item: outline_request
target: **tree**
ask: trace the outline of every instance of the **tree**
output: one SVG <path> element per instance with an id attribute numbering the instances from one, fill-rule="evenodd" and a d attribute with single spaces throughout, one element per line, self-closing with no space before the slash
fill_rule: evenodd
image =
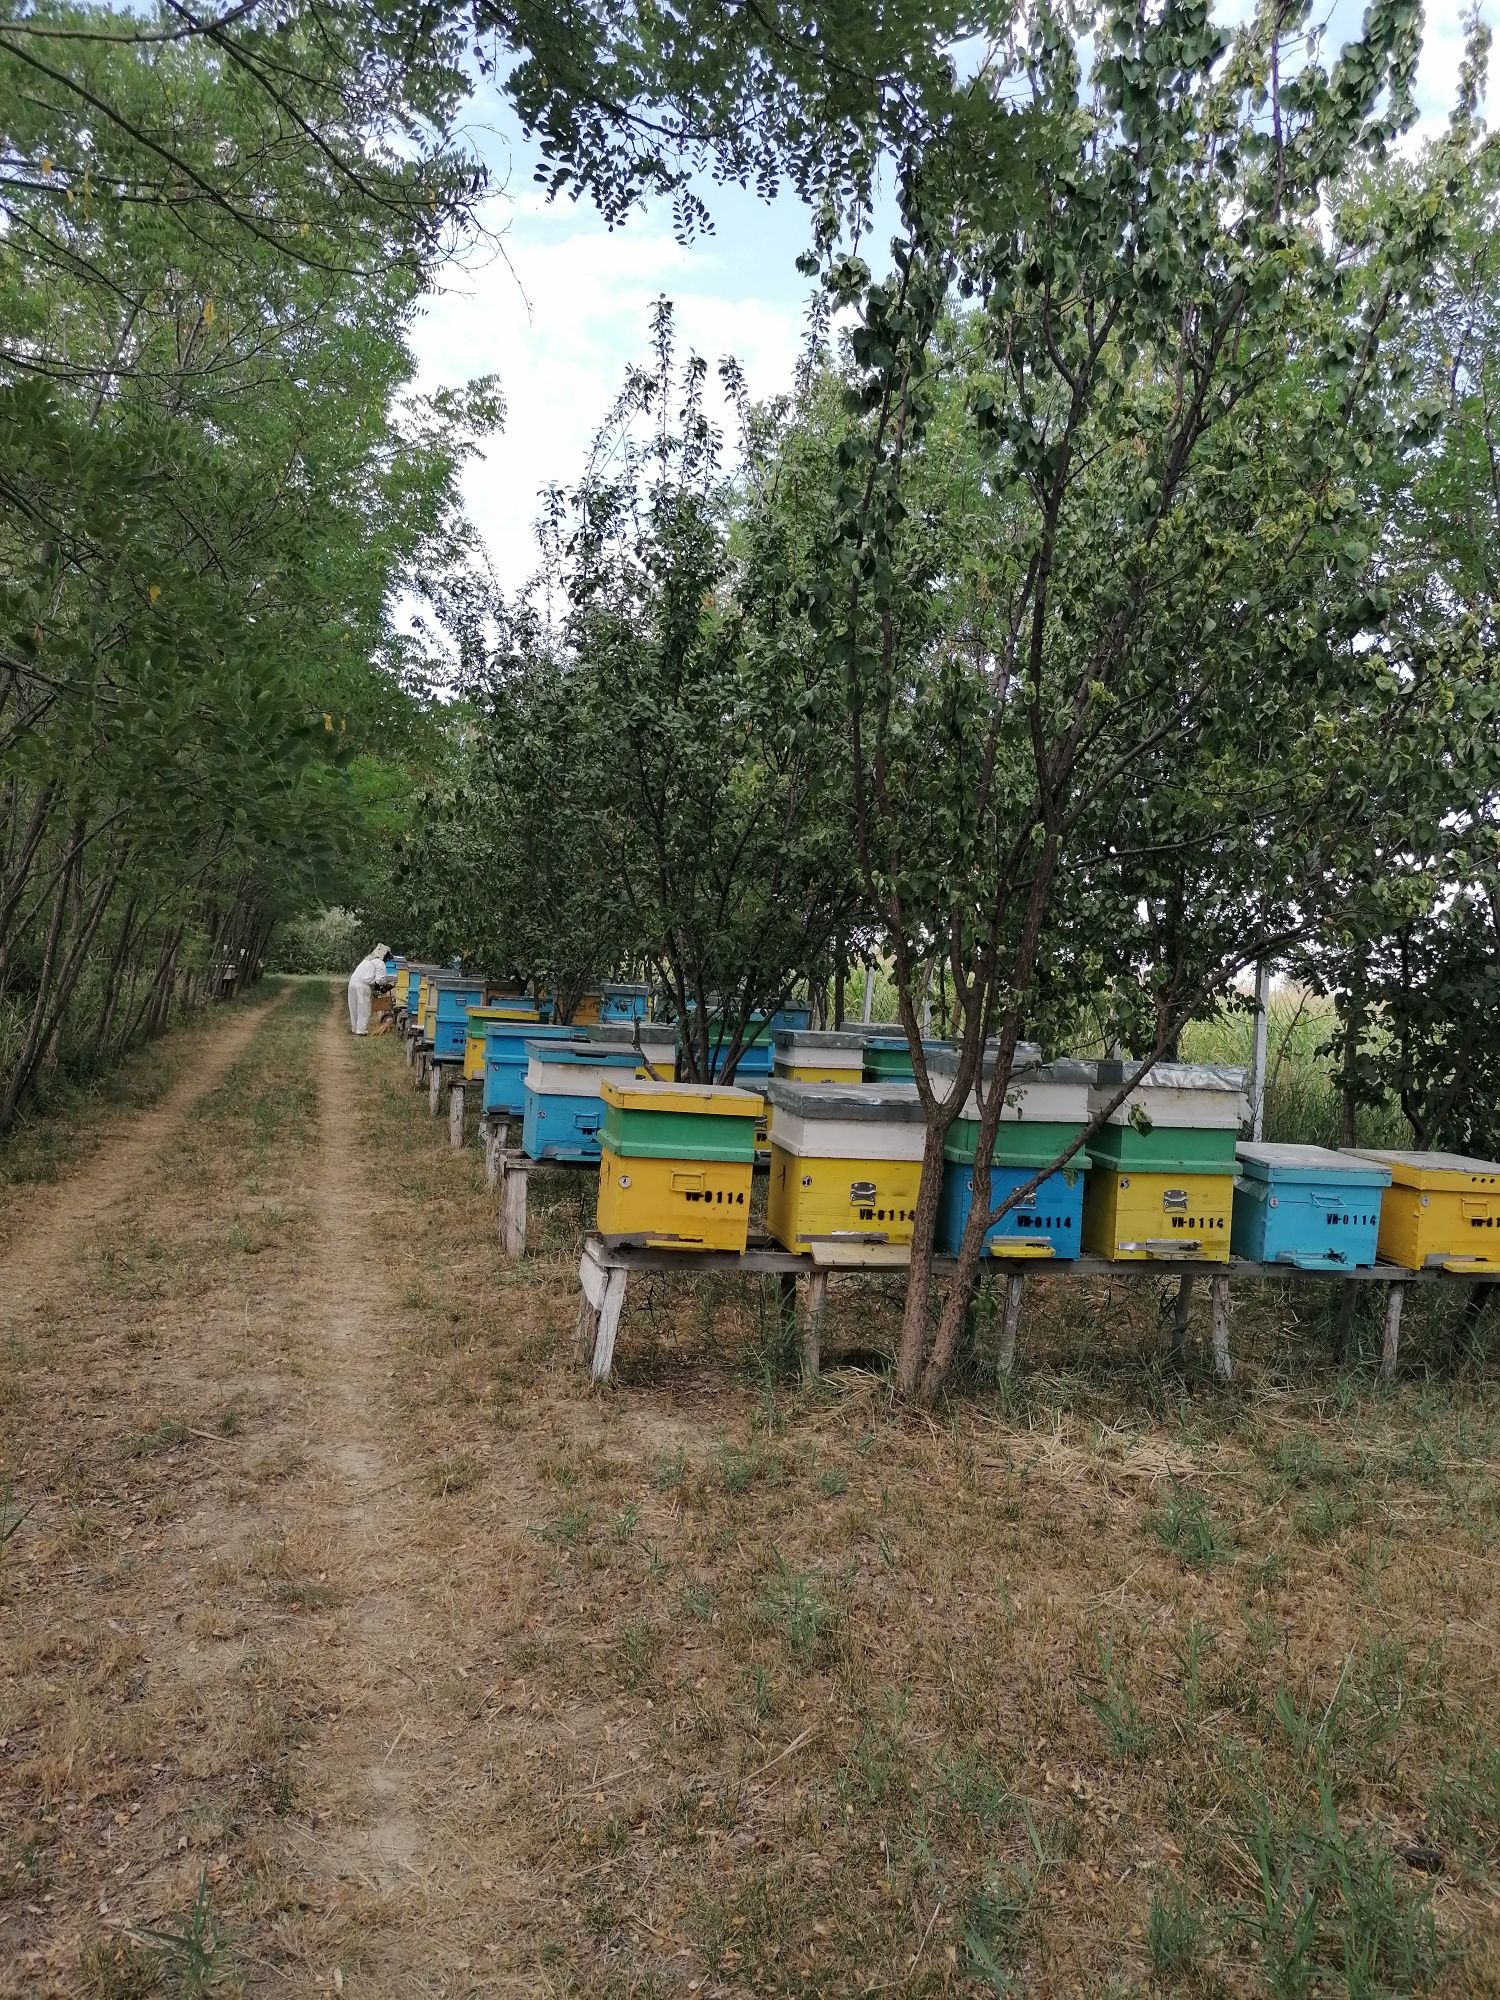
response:
<path id="1" fill-rule="evenodd" d="M 931 1247 L 945 1131 L 978 1085 L 980 1165 L 993 1144 L 1017 1040 L 1039 1004 L 1106 993 L 1116 1032 L 1149 1059 L 1248 961 L 1284 946 L 1313 923 L 1325 857 L 1369 804 L 1363 773 L 1340 761 L 1342 732 L 1362 743 L 1402 725 L 1403 661 L 1369 640 L 1381 610 L 1360 504 L 1364 469 L 1403 420 L 1388 374 L 1388 341 L 1442 234 L 1443 188 L 1392 189 L 1380 210 L 1357 217 L 1379 285 L 1345 285 L 1352 252 L 1338 190 L 1408 119 L 1417 16 L 1405 3 L 1372 7 L 1363 33 L 1326 69 L 1303 48 L 1304 13 L 1265 9 L 1232 36 L 1195 0 L 1153 17 L 1110 5 L 1090 14 L 1091 77 L 1059 15 L 1040 9 L 1015 69 L 1035 166 L 972 226 L 908 158 L 894 273 L 878 283 L 857 258 L 834 259 L 827 279 L 837 304 L 854 312 L 849 430 L 837 446 L 838 516 L 810 611 L 843 679 L 858 850 L 867 896 L 885 924 L 929 1128 L 898 1366 L 899 1389 L 931 1401 L 956 1354 L 988 1218 L 976 1204 L 936 1328 L 930 1323 Z M 922 1061 L 916 1006 L 922 966 L 935 950 L 949 961 L 961 1057 L 954 1087 L 939 1092 Z M 994 1039 L 993 1082 L 979 1060 Z"/>

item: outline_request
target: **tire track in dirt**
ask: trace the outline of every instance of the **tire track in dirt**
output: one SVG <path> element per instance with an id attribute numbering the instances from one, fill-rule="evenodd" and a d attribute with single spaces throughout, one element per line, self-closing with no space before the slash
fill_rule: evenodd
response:
<path id="1" fill-rule="evenodd" d="M 44 1192 L 29 1223 L 0 1255 L 0 1323 L 15 1306 L 30 1307 L 67 1280 L 68 1269 L 108 1222 L 112 1210 L 131 1195 L 195 1104 L 216 1089 L 270 1016 L 285 1003 L 292 989 L 288 986 L 262 1005 L 240 1011 L 229 1025 L 188 1058 L 179 1077 L 156 1105 L 136 1116 L 70 1177 Z"/>
<path id="2" fill-rule="evenodd" d="M 369 1165 L 359 1149 L 357 1106 L 360 1085 L 341 1007 L 329 1011 L 318 1042 L 320 1156 L 313 1204 L 319 1220 L 317 1272 L 307 1299 L 322 1406 L 310 1413 L 320 1430 L 308 1443 L 328 1470 L 323 1522 L 337 1546 L 352 1595 L 347 1634 L 349 1684 L 341 1721 L 312 1760 L 315 1791 L 339 1806 L 321 1821 L 303 1863 L 316 1875 L 360 1883 L 380 1900 L 424 1889 L 434 1870 L 415 1769 L 424 1763 L 430 1731 L 424 1694 L 427 1643 L 420 1576 L 412 1576 L 400 1492 L 412 1470 L 396 1456 L 403 1426 L 392 1396 L 383 1338 L 397 1308 L 383 1269 L 372 1249 L 363 1177 Z M 364 1912 L 379 1925 L 382 1910 Z"/>

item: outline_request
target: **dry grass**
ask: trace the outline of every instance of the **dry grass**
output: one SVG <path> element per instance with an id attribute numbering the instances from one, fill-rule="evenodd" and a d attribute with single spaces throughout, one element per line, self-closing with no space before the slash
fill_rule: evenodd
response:
<path id="1" fill-rule="evenodd" d="M 790 1384 L 774 1299 L 751 1286 L 663 1280 L 631 1294 L 611 1393 L 590 1395 L 568 1361 L 586 1180 L 533 1182 L 533 1259 L 504 1267 L 476 1157 L 450 1157 L 388 1042 L 337 1046 L 358 1093 L 330 1089 L 325 1044 L 301 1004 L 278 1020 L 121 1223 L 87 1251 L 73 1289 L 12 1333 L 20 1390 L 0 1402 L 21 1525 L 0 1553 L 0 1601 L 14 1672 L 0 1683 L 0 1966 L 0 1991 L 126 1994 L 219 1989 L 518 1995 L 1500 1993 L 1500 1696 L 1494 1676 L 1500 1401 L 1487 1363 L 1448 1355 L 1448 1327 L 1410 1307 L 1401 1385 L 1334 1368 L 1305 1287 L 1269 1287 L 1237 1312 L 1235 1389 L 1166 1366 L 1151 1286 L 1034 1286 L 1016 1387 L 985 1386 L 983 1362 L 936 1422 L 894 1416 L 880 1369 L 837 1362 L 890 1340 L 900 1300 L 889 1280 L 836 1286 L 818 1388 Z M 333 1137 L 365 1167 L 355 1208 L 319 1141 Z"/>

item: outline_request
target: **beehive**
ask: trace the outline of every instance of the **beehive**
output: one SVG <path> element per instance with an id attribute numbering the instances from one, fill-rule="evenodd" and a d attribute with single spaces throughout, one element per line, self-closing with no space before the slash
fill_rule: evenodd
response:
<path id="1" fill-rule="evenodd" d="M 773 1036 L 773 1070 L 777 1078 L 800 1083 L 857 1086 L 863 1082 L 864 1037 L 854 1031 L 779 1030 Z"/>
<path id="2" fill-rule="evenodd" d="M 1012 1073 L 1006 1088 L 987 1177 L 987 1204 L 991 1211 L 1025 1187 L 1041 1168 L 1050 1166 L 1079 1135 L 1087 1120 L 1091 1072 L 1086 1065 L 1062 1061 L 1047 1065 L 1030 1063 Z M 985 1230 L 985 1254 L 1015 1258 L 1070 1259 L 1078 1255 L 1081 1244 L 1085 1173 L 1090 1162 L 1081 1148 Z M 945 1144 L 944 1178 L 937 1230 L 938 1246 L 956 1256 L 977 1190 L 976 1158 L 980 1108 L 977 1091 L 951 1128 Z M 935 1064 L 935 1083 L 952 1074 L 956 1063 L 951 1057 Z M 1019 1053 L 1030 1059 L 1036 1045 L 1022 1044 Z"/>
<path id="3" fill-rule="evenodd" d="M 883 1034 L 868 1034 L 864 1042 L 863 1075 L 867 1082 L 911 1081 L 914 1076 L 913 1058 L 904 1032 L 898 1028 Z M 924 1041 L 922 1045 L 929 1064 L 937 1055 L 953 1053 L 953 1044 L 936 1040 Z"/>
<path id="4" fill-rule="evenodd" d="M 649 1012 L 649 987 L 643 984 L 627 984 L 615 983 L 602 986 L 598 998 L 597 1020 L 601 1023 L 622 1022 L 646 1018 Z"/>
<path id="5" fill-rule="evenodd" d="M 403 959 L 398 962 L 392 989 L 393 1005 L 399 1009 L 405 1009 L 407 988 L 412 972 L 411 966 Z"/>
<path id="6" fill-rule="evenodd" d="M 788 1001 L 783 1003 L 770 1017 L 768 1024 L 773 1038 L 781 1032 L 805 1030 L 809 1028 L 811 1017 L 811 1007 L 805 1003 Z"/>
<path id="7" fill-rule="evenodd" d="M 776 1080 L 766 1087 L 771 1109 L 770 1173 L 767 1218 L 770 1234 L 788 1250 L 808 1254 L 817 1240 L 910 1243 L 920 1183 L 925 1124 L 915 1086 L 852 1086 Z"/>
<path id="8" fill-rule="evenodd" d="M 571 1040 L 575 1032 L 567 1027 L 521 1019 L 502 1019 L 489 1020 L 485 1025 L 485 1056 L 483 1110 L 487 1117 L 521 1117 L 524 1113 L 524 1088 L 528 1062 L 527 1041 Z"/>
<path id="9" fill-rule="evenodd" d="M 598 1023 L 579 1031 L 577 1038 L 602 1047 L 638 1049 L 640 1056 L 662 1080 L 672 1080 L 676 1062 L 677 1032 L 675 1024 L 642 1022 L 627 1023 Z"/>
<path id="10" fill-rule="evenodd" d="M 540 1019 L 536 1003 L 519 995 L 491 1004 L 469 1006 L 466 1012 L 466 1023 L 463 1076 L 467 1080 L 483 1079 L 486 1073 L 485 1038 L 489 1022 L 497 1020 L 536 1022 Z"/>
<path id="11" fill-rule="evenodd" d="M 1500 1164 L 1444 1153 L 1360 1149 L 1358 1157 L 1388 1167 L 1392 1181 L 1382 1198 L 1378 1236 L 1378 1257 L 1409 1269 L 1440 1268 L 1458 1273 L 1500 1270 Z"/>
<path id="12" fill-rule="evenodd" d="M 706 1086 L 640 1080 L 606 1079 L 600 1088 L 605 1107 L 602 1135 L 597 1227 L 605 1239 L 627 1239 L 659 1247 L 743 1252 L 747 1239 L 756 1125 L 765 1108 L 760 1095 L 730 1086 Z"/>
<path id="13" fill-rule="evenodd" d="M 600 1159 L 600 1130 L 603 1119 L 602 1083 L 609 1077 L 634 1077 L 641 1059 L 632 1047 L 605 1045 L 588 1039 L 529 1039 L 525 1044 L 527 1063 L 524 1080 L 522 1148 L 530 1157 L 592 1162 Z"/>
<path id="14" fill-rule="evenodd" d="M 1238 1126 L 1247 1113 L 1243 1071 L 1209 1066 L 1159 1063 L 1133 1088 L 1089 1142 L 1091 1164 L 1084 1204 L 1083 1247 L 1088 1251 L 1120 1262 L 1158 1258 L 1221 1263 L 1229 1259 Z M 1090 1094 L 1090 1113 L 1097 1113 L 1142 1067 L 1139 1063 L 1100 1062 Z"/>
<path id="15" fill-rule="evenodd" d="M 434 982 L 429 1013 L 424 1019 L 427 1040 L 431 1041 L 434 1057 L 440 1060 L 464 1060 L 468 1009 L 485 1004 L 487 986 L 482 975 L 474 978 L 440 977 Z"/>
<path id="16" fill-rule="evenodd" d="M 754 1014 L 743 1031 L 743 1045 L 735 1070 L 736 1078 L 758 1079 L 772 1075 L 773 1046 L 769 1024 L 764 1015 Z M 728 1025 L 719 1017 L 712 1017 L 709 1026 L 711 1072 L 716 1077 L 720 1069 L 726 1064 L 731 1037 Z"/>
<path id="17" fill-rule="evenodd" d="M 1304 1270 L 1367 1267 L 1375 1262 L 1383 1189 L 1390 1185 L 1390 1168 L 1371 1160 L 1315 1146 L 1241 1142 L 1237 1149 L 1239 1172 L 1233 1200 L 1231 1247 L 1233 1254 L 1258 1262 L 1285 1263 Z"/>

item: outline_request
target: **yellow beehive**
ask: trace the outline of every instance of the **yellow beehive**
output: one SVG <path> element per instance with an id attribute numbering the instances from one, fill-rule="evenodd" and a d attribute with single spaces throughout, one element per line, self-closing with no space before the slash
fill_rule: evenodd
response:
<path id="1" fill-rule="evenodd" d="M 814 1240 L 849 1238 L 909 1245 L 921 1179 L 921 1162 L 798 1157 L 779 1146 L 772 1140 L 766 1226 L 777 1242 L 794 1251 L 809 1254 Z"/>
<path id="2" fill-rule="evenodd" d="M 865 1036 L 849 1031 L 780 1030 L 774 1035 L 773 1075 L 784 1081 L 818 1085 L 860 1086 L 863 1081 Z"/>
<path id="3" fill-rule="evenodd" d="M 914 1085 L 804 1084 L 780 1076 L 766 1086 L 773 1112 L 767 1221 L 770 1234 L 788 1250 L 809 1255 L 817 1240 L 851 1240 L 901 1245 L 910 1244 L 921 1176 L 925 1128 L 920 1100 Z"/>
<path id="4" fill-rule="evenodd" d="M 1180 1259 L 1184 1261 L 1228 1262 L 1234 1182 L 1233 1174 L 1113 1172 L 1095 1162 L 1086 1179 L 1081 1247 L 1085 1252 L 1117 1261 Z"/>
<path id="5" fill-rule="evenodd" d="M 747 1240 L 754 1153 L 754 1123 L 765 1107 L 758 1095 L 729 1086 L 704 1086 L 622 1078 L 605 1078 L 599 1093 L 604 1104 L 597 1223 L 601 1235 L 642 1242 L 655 1247 L 743 1251 Z"/>
<path id="6" fill-rule="evenodd" d="M 1389 1167 L 1393 1184 L 1382 1195 L 1376 1252 L 1381 1260 L 1415 1270 L 1437 1267 L 1459 1272 L 1500 1270 L 1500 1164 L 1449 1154 L 1361 1149 L 1361 1156 Z"/>

